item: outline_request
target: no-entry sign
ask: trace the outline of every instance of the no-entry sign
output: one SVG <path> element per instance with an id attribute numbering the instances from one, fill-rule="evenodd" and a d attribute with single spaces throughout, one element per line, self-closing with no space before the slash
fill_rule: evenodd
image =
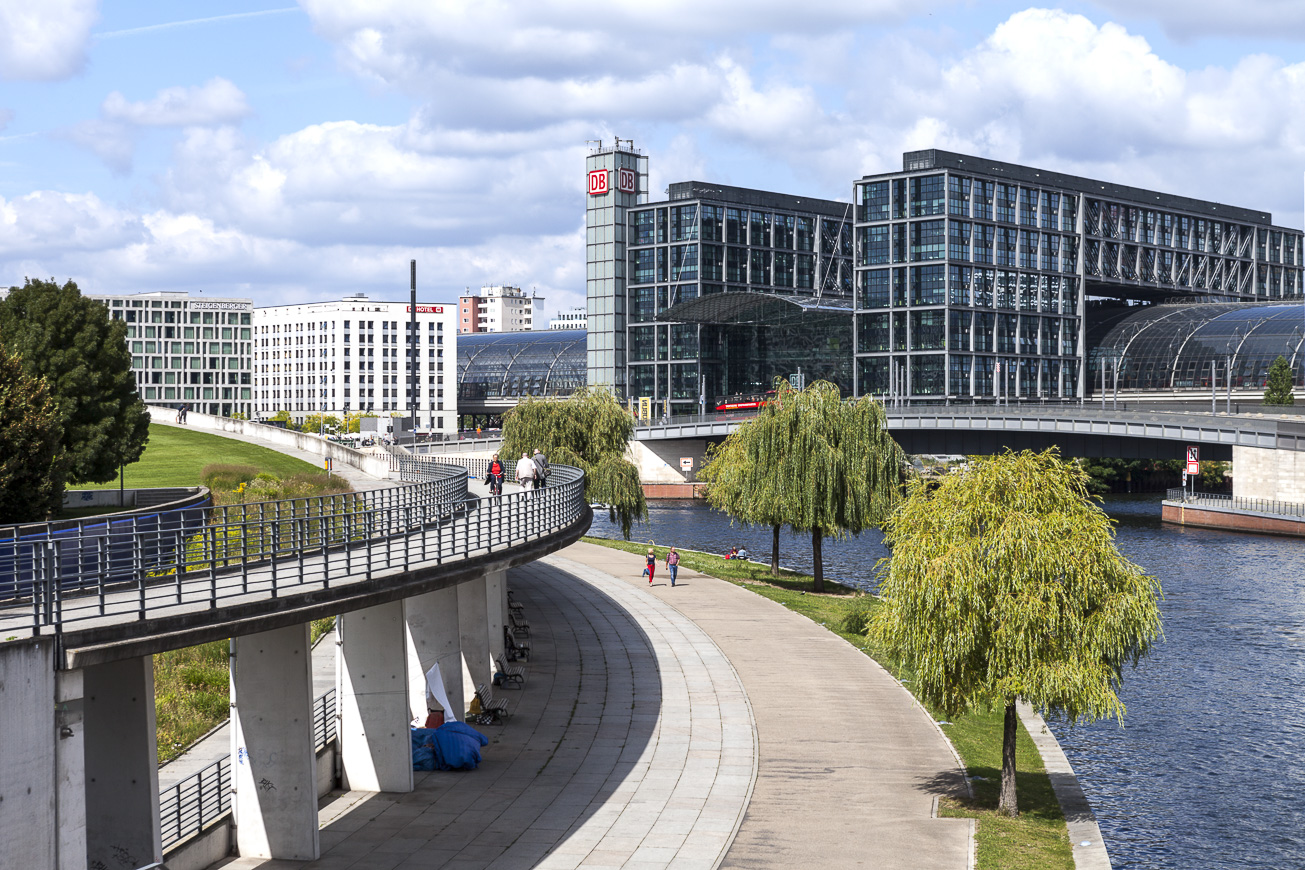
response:
<path id="1" fill-rule="evenodd" d="M 1199 448 L 1196 446 L 1187 446 L 1187 452 L 1186 469 L 1189 474 L 1195 475 L 1199 473 Z"/>

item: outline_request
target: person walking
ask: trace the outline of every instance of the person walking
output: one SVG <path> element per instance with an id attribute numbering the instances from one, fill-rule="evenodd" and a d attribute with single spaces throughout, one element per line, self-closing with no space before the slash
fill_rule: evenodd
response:
<path id="1" fill-rule="evenodd" d="M 677 572 L 680 556 L 672 545 L 666 557 L 666 563 L 670 579 L 671 588 L 676 586 Z"/>
<path id="2" fill-rule="evenodd" d="M 535 488 L 538 489 L 542 488 L 546 485 L 546 481 L 549 471 L 548 463 L 545 455 L 541 452 L 539 448 L 535 448 L 533 452 L 532 462 L 535 468 Z"/>
<path id="3" fill-rule="evenodd" d="M 528 493 L 532 489 L 532 485 L 535 479 L 535 467 L 528 454 L 522 451 L 521 458 L 517 461 L 515 473 L 518 484 Z"/>
<path id="4" fill-rule="evenodd" d="M 504 479 L 505 469 L 496 452 L 489 465 L 487 476 L 487 482 L 489 485 L 491 495 L 496 496 L 501 496 Z"/>
<path id="5" fill-rule="evenodd" d="M 655 573 L 656 561 L 655 552 L 653 548 L 649 548 L 646 559 L 646 572 L 649 579 L 649 585 L 653 586 L 653 578 Z"/>

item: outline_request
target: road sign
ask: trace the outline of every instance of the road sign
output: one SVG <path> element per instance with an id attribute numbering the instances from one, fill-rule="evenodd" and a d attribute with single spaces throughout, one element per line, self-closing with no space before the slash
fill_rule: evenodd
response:
<path id="1" fill-rule="evenodd" d="M 1196 446 L 1187 446 L 1186 472 L 1190 474 L 1195 475 L 1199 473 L 1199 448 Z"/>
<path id="2" fill-rule="evenodd" d="M 794 389 L 800 391 L 805 388 L 805 375 L 801 372 L 791 373 L 789 377 L 790 386 Z"/>
<path id="3" fill-rule="evenodd" d="M 692 457 L 680 457 L 680 467 L 682 471 L 692 471 L 693 469 L 694 461 Z"/>
<path id="4" fill-rule="evenodd" d="M 1188 483 L 1188 472 L 1185 468 L 1182 473 L 1182 487 L 1185 489 Z"/>

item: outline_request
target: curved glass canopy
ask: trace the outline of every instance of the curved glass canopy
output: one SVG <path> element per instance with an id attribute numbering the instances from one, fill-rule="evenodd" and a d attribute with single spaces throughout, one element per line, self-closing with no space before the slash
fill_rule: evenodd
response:
<path id="1" fill-rule="evenodd" d="M 523 398 L 527 396 L 568 396 L 585 385 L 587 373 L 586 330 L 554 330 L 550 331 L 462 334 L 457 337 L 458 397 L 460 401 L 477 401 Z"/>
<path id="2" fill-rule="evenodd" d="M 1119 389 L 1140 390 L 1210 389 L 1212 383 L 1225 389 L 1229 370 L 1233 388 L 1263 389 L 1269 367 L 1279 355 L 1285 358 L 1292 367 L 1297 385 L 1302 384 L 1302 343 L 1305 339 L 1305 307 L 1300 304 L 1213 303 L 1196 305 L 1155 305 L 1114 322 L 1091 353 L 1089 363 L 1091 385 L 1099 387 L 1104 365 L 1108 388 L 1113 386 L 1117 363 Z"/>

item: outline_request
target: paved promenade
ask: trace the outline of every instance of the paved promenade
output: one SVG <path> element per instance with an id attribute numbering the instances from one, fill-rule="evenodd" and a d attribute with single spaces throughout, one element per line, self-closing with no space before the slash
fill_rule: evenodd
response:
<path id="1" fill-rule="evenodd" d="M 904 690 L 859 652 L 803 617 L 729 584 L 682 570 L 680 587 L 646 586 L 639 557 L 582 543 L 511 574 L 508 580 L 534 628 L 534 651 L 525 688 L 498 692 L 512 703 L 508 723 L 482 729 L 492 740 L 477 771 L 419 773 L 411 794 L 342 793 L 325 798 L 321 815 L 322 858 L 309 864 L 234 858 L 223 866 L 233 868 L 571 868 L 856 867 L 967 868 L 970 852 L 969 821 L 931 818 L 934 795 L 963 785 L 956 763 L 937 728 Z"/>

